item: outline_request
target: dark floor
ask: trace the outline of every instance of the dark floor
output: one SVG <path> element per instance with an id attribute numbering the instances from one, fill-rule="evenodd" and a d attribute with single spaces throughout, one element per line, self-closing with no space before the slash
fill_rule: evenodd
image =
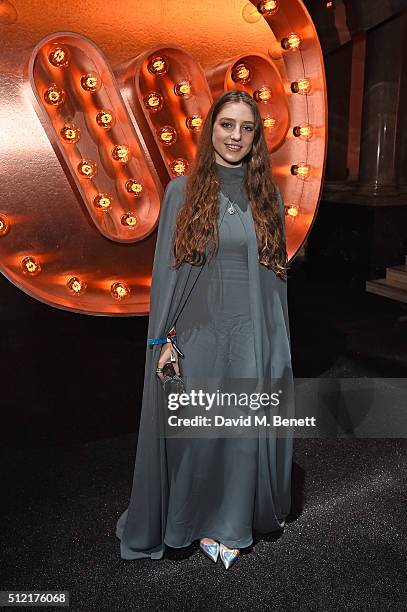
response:
<path id="1" fill-rule="evenodd" d="M 256 539 L 252 549 L 247 549 L 228 572 L 219 562 L 215 565 L 200 552 L 196 544 L 181 550 L 169 549 L 163 560 L 124 561 L 119 558 L 119 542 L 114 535 L 115 521 L 127 502 L 133 469 L 135 439 L 133 435 L 82 444 L 50 448 L 17 450 L 3 456 L 3 536 L 1 589 L 61 589 L 70 591 L 72 610 L 83 612 L 93 611 L 210 610 L 347 611 L 378 610 L 401 611 L 406 609 L 406 566 L 407 542 L 406 512 L 407 464 L 405 440 L 296 440 L 293 479 L 293 516 L 281 538 Z"/>
<path id="2" fill-rule="evenodd" d="M 406 610 L 406 526 L 407 444 L 405 439 L 365 439 L 359 440 L 307 439 L 295 441 L 292 517 L 281 537 L 258 538 L 227 573 L 219 562 L 215 567 L 194 545 L 178 551 L 169 549 L 163 561 L 121 561 L 114 531 L 116 519 L 127 505 L 132 479 L 143 374 L 147 318 L 124 318 L 88 317 L 50 308 L 30 298 L 0 277 L 0 306 L 2 317 L 2 458 L 2 553 L 0 589 L 70 589 L 72 611 L 105 610 L 290 610 L 323 611 Z M 298 262 L 292 269 L 289 284 L 290 327 L 295 377 L 407 377 L 407 306 L 367 293 L 358 281 L 316 279 Z"/>

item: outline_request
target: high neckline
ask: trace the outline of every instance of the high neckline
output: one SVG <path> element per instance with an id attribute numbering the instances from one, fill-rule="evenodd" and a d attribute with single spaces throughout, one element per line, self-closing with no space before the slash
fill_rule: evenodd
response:
<path id="1" fill-rule="evenodd" d="M 244 163 L 240 166 L 234 167 L 230 167 L 222 165 L 216 162 L 216 166 L 221 182 L 228 182 L 232 181 L 234 182 L 238 182 L 242 181 L 245 175 L 246 171 L 246 164 Z"/>

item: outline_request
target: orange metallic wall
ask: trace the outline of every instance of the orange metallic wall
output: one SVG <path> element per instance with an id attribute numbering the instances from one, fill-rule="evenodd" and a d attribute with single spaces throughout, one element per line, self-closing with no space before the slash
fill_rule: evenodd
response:
<path id="1" fill-rule="evenodd" d="M 200 128 L 213 99 L 227 89 L 241 88 L 253 95 L 259 106 L 272 159 L 274 179 L 283 193 L 286 207 L 287 248 L 290 259 L 296 255 L 310 230 L 319 200 L 326 156 L 326 87 L 321 49 L 311 19 L 300 0 L 249 2 L 228 1 L 219 2 L 131 2 L 105 3 L 95 0 L 65 3 L 26 0 L 0 1 L 1 66 L 0 87 L 0 131 L 1 137 L 0 268 L 4 275 L 24 292 L 50 305 L 88 314 L 124 315 L 147 314 L 156 232 L 163 190 L 170 178 L 187 172 L 196 150 Z"/>

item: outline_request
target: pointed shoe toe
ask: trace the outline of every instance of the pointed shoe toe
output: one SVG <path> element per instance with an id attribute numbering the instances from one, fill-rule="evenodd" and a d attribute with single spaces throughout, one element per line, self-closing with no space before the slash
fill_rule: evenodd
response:
<path id="1" fill-rule="evenodd" d="M 212 543 L 202 543 L 200 540 L 200 547 L 204 554 L 214 562 L 216 563 L 219 555 L 219 549 L 220 551 L 219 543 L 216 542 Z"/>
<path id="2" fill-rule="evenodd" d="M 222 562 L 226 569 L 229 569 L 233 564 L 235 562 L 239 555 L 239 549 L 234 549 L 230 550 L 223 548 L 225 547 L 220 546 L 220 555 Z"/>

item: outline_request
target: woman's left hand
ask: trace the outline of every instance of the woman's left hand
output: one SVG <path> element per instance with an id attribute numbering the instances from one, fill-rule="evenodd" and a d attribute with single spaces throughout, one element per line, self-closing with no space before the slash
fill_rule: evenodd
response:
<path id="1" fill-rule="evenodd" d="M 170 342 L 163 345 L 160 355 L 158 363 L 158 368 L 162 369 L 165 364 L 172 361 L 176 374 L 180 375 L 180 372 L 178 358 L 178 354 L 173 347 L 171 342 Z M 157 375 L 163 383 L 164 377 L 163 372 L 157 372 Z M 174 358 L 171 358 L 173 354 Z"/>

